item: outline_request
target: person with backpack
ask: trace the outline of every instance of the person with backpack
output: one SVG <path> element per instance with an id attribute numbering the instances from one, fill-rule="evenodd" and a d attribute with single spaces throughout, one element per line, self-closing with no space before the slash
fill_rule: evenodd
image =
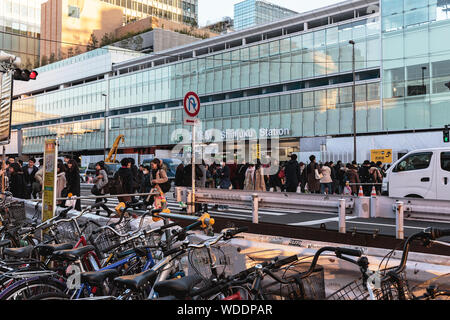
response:
<path id="1" fill-rule="evenodd" d="M 129 161 L 127 158 L 123 158 L 120 163 L 121 163 L 121 168 L 114 174 L 112 184 L 109 190 L 114 189 L 113 194 L 133 194 L 133 175 L 129 165 Z M 118 199 L 119 202 L 126 202 L 131 201 L 131 196 L 119 196 Z"/>

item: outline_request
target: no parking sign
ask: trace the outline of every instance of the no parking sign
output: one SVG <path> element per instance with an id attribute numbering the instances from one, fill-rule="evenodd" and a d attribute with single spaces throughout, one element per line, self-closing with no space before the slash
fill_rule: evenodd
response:
<path id="1" fill-rule="evenodd" d="M 200 111 L 200 99 L 196 93 L 194 92 L 189 92 L 185 95 L 184 102 L 184 109 L 186 113 L 189 118 L 195 118 L 198 114 Z M 191 121 L 188 122 L 195 122 L 195 120 L 193 119 L 186 119 Z"/>

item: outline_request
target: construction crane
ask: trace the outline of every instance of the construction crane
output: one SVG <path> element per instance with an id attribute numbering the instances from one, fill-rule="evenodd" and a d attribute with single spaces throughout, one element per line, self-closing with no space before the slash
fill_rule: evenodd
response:
<path id="1" fill-rule="evenodd" d="M 116 163 L 116 158 L 118 149 L 120 142 L 125 143 L 124 136 L 124 135 L 120 134 L 122 135 L 117 136 L 109 153 L 106 159 L 105 158 L 105 163 Z M 114 154 L 114 159 L 112 159 L 112 157 Z"/>

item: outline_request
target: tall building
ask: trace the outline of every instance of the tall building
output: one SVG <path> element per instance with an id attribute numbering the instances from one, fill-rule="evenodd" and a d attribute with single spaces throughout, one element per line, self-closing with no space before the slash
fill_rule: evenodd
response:
<path id="1" fill-rule="evenodd" d="M 176 0 L 143 0 L 137 1 L 126 0 L 49 0 L 42 5 L 41 32 L 43 39 L 49 39 L 58 41 L 42 41 L 40 55 L 49 58 L 52 53 L 56 60 L 86 51 L 88 44 L 97 46 L 101 44 L 102 37 L 106 34 L 118 35 L 119 39 L 125 32 L 134 32 L 149 29 L 157 26 L 171 30 L 176 29 L 189 28 L 197 23 L 197 0 L 188 0 L 184 1 Z M 95 36 L 97 43 L 92 42 L 91 35 Z"/>
<path id="2" fill-rule="evenodd" d="M 297 14 L 297 12 L 279 6 L 263 0 L 245 0 L 234 5 L 234 29 L 238 31 L 254 26 L 269 23 L 278 20 L 286 18 L 293 15 Z"/>
<path id="3" fill-rule="evenodd" d="M 46 0 L 0 0 L 0 49 L 20 57 L 24 66 L 29 68 L 34 66 L 39 59 L 39 43 L 40 31 L 41 3 Z"/>
<path id="4" fill-rule="evenodd" d="M 280 158 L 286 161 L 288 152 L 299 151 L 299 160 L 304 161 L 313 153 L 321 161 L 353 161 L 353 45 L 348 42 L 354 40 L 356 122 L 358 162 L 369 159 L 372 149 L 392 149 L 394 161 L 406 152 L 422 148 L 448 146 L 442 140 L 442 130 L 450 121 L 450 91 L 444 84 L 450 81 L 450 42 L 445 40 L 450 31 L 449 1 L 373 0 L 349 0 L 328 7 L 300 14 L 276 22 L 223 35 L 106 66 L 102 70 L 92 69 L 103 61 L 88 58 L 73 65 L 73 79 L 67 80 L 67 73 L 56 64 L 51 73 L 45 69 L 38 70 L 41 79 L 16 86 L 13 107 L 13 130 L 21 130 L 23 154 L 42 155 L 45 138 L 59 137 L 61 150 L 82 154 L 103 154 L 103 140 L 106 132 L 110 147 L 117 134 L 125 134 L 128 152 L 147 153 L 151 150 L 173 148 L 180 138 L 172 133 L 183 127 L 183 96 L 190 91 L 198 92 L 202 104 L 199 116 L 203 126 L 197 133 L 215 128 L 220 131 L 225 140 L 237 136 L 250 145 L 248 131 L 253 128 L 260 138 L 274 132 L 279 135 Z M 106 130 L 102 127 L 106 105 L 109 109 Z M 109 96 L 106 101 L 101 94 L 106 92 Z"/>

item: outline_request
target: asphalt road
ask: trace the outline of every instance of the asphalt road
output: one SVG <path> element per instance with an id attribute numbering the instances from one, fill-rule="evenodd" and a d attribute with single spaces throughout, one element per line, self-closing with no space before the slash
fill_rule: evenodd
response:
<path id="1" fill-rule="evenodd" d="M 305 226 L 315 228 L 320 228 L 330 230 L 338 230 L 338 219 L 337 215 L 326 213 L 315 212 L 295 211 L 263 210 L 259 210 L 259 221 L 264 222 L 289 226 Z M 366 219 L 351 215 L 347 215 L 346 220 L 347 224 L 346 226 L 347 232 L 353 232 L 376 234 L 391 236 L 395 236 L 396 232 L 395 220 L 386 218 L 372 218 Z M 211 204 L 208 209 L 208 213 L 213 217 L 218 217 L 252 221 L 252 212 L 251 208 L 230 207 L 217 209 Z M 404 231 L 405 237 L 424 229 L 430 227 L 450 229 L 450 223 L 425 221 L 411 220 L 404 219 Z M 183 213 L 172 192 L 166 194 L 168 206 L 172 213 Z M 110 198 L 107 203 L 108 208 L 113 210 L 118 203 L 117 198 Z M 86 196 L 90 195 L 90 187 L 85 186 L 82 190 L 82 196 Z M 82 206 L 93 204 L 96 200 L 82 200 Z M 441 240 L 450 242 L 450 238 Z M 106 214 L 105 212 L 100 214 Z"/>

